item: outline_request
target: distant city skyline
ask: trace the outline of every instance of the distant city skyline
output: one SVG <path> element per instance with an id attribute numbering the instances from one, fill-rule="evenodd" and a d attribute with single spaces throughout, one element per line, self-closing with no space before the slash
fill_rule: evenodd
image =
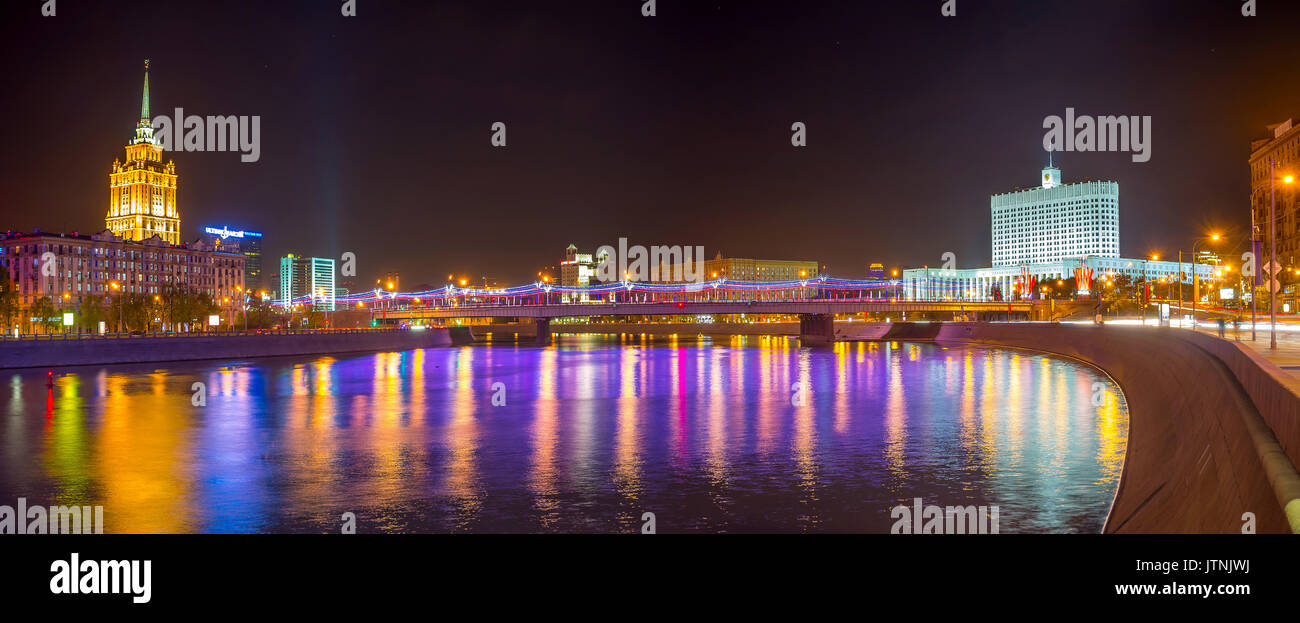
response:
<path id="1" fill-rule="evenodd" d="M 1299 53 L 1285 42 L 1298 7 L 1274 6 L 1258 18 L 1242 18 L 1233 3 L 1098 0 L 1085 19 L 1071 2 L 1012 2 L 969 9 L 946 21 L 928 2 L 880 6 L 807 5 L 794 20 L 786 3 L 721 1 L 707 4 L 662 1 L 654 19 L 613 3 L 383 3 L 350 22 L 333 7 L 307 2 L 256 6 L 181 7 L 134 2 L 61 10 L 56 19 L 23 13 L 6 22 L 5 51 L 22 62 L 4 107 L 15 145 L 0 168 L 8 193 L 6 229 L 93 233 L 102 227 L 105 166 L 130 138 L 140 107 L 140 65 L 149 57 L 153 109 L 262 117 L 261 160 L 244 164 L 236 153 L 164 153 L 185 176 L 177 201 L 184 213 L 180 241 L 199 239 L 203 225 L 219 223 L 268 233 L 266 255 L 356 256 L 359 277 L 400 271 L 407 283 L 439 283 L 447 274 L 521 284 L 560 260 L 567 244 L 590 250 L 624 236 L 649 243 L 693 244 L 734 257 L 817 258 L 833 275 L 861 276 L 873 261 L 892 267 L 939 265 L 941 253 L 953 252 L 960 268 L 990 265 L 988 195 L 1037 184 L 1028 174 L 1045 164 L 1043 120 L 1072 107 L 1082 114 L 1151 116 L 1151 161 L 1136 162 L 1126 153 L 1056 153 L 1053 159 L 1076 179 L 1114 180 L 1124 187 L 1123 254 L 1173 253 L 1210 227 L 1245 232 L 1250 223 L 1250 142 L 1267 136 L 1267 126 L 1300 115 Z M 491 147 L 491 125 L 499 120 L 510 127 L 507 147 Z M 791 123 L 807 126 L 807 147 L 791 146 Z M 1069 23 L 1070 39 L 1028 24 Z M 130 35 L 144 13 L 158 37 Z"/>

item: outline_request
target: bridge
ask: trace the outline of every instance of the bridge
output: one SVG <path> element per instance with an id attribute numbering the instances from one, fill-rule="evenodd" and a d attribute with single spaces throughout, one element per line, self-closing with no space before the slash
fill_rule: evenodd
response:
<path id="1" fill-rule="evenodd" d="M 807 343 L 833 341 L 835 315 L 866 313 L 896 315 L 901 319 L 912 313 L 953 314 L 949 319 L 986 320 L 1040 320 L 1044 303 L 1026 299 L 1014 301 L 968 300 L 901 300 L 900 280 L 861 281 L 822 277 L 812 279 L 775 282 L 747 282 L 722 279 L 700 283 L 658 283 L 627 281 L 584 287 L 556 286 L 545 282 L 492 290 L 450 286 L 423 292 L 396 292 L 377 290 L 336 298 L 336 306 L 344 308 L 369 308 L 374 319 L 384 322 L 466 319 L 534 319 L 538 343 L 549 343 L 551 319 L 602 316 L 673 316 L 784 315 L 800 317 L 800 337 Z M 310 296 L 292 300 L 291 305 L 308 307 L 319 302 Z"/>
<path id="2" fill-rule="evenodd" d="M 541 344 L 549 343 L 551 335 L 549 326 L 551 319 L 600 316 L 742 315 L 778 314 L 783 315 L 798 315 L 800 319 L 800 338 L 805 344 L 835 341 L 834 320 L 836 314 L 877 313 L 893 313 L 902 316 L 910 312 L 947 312 L 970 319 L 1031 319 L 1035 312 L 1035 304 L 1031 302 L 996 303 L 978 302 L 918 302 L 902 301 L 841 300 L 837 301 L 731 301 L 602 303 L 436 306 L 375 309 L 374 318 L 405 321 L 431 319 L 439 320 L 477 318 L 508 319 L 532 318 L 536 324 L 536 341 Z"/>

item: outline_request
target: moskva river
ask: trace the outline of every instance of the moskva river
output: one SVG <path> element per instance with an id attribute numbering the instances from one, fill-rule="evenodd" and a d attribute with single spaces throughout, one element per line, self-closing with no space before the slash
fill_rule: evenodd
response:
<path id="1" fill-rule="evenodd" d="M 559 532 L 889 532 L 922 507 L 977 507 L 985 520 L 995 507 L 1000 533 L 1099 532 L 1120 478 L 1129 423 L 1124 397 L 1103 373 L 1070 360 L 1006 349 L 914 343 L 840 343 L 826 348 L 801 348 L 796 339 L 747 337 L 709 339 L 561 336 L 551 348 L 501 343 L 375 354 L 56 369 L 49 389 L 46 369 L 11 372 L 0 378 L 0 505 L 102 505 L 104 532 Z"/>

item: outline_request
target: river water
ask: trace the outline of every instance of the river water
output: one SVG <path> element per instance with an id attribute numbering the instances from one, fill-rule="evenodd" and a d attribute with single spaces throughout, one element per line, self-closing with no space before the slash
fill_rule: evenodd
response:
<path id="1" fill-rule="evenodd" d="M 652 518 L 657 532 L 890 532 L 899 505 L 997 506 L 1000 532 L 1099 532 L 1121 474 L 1128 427 L 1128 412 L 1118 388 L 1100 372 L 1067 359 L 1005 349 L 920 343 L 841 343 L 825 348 L 800 348 L 796 339 L 748 337 L 709 339 L 561 336 L 554 347 L 492 344 L 372 354 L 55 369 L 53 390 L 46 387 L 46 369 L 9 372 L 0 378 L 0 505 L 103 505 L 105 532 L 339 532 L 351 512 L 358 532 L 639 532 Z"/>

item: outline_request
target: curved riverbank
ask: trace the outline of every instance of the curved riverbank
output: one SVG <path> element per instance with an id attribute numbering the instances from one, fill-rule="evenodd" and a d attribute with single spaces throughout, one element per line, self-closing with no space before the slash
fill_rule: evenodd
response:
<path id="1" fill-rule="evenodd" d="M 1290 380 L 1280 368 L 1235 343 L 1183 330 L 1079 325 L 948 323 L 932 327 L 935 340 L 986 344 L 1036 350 L 1075 358 L 1107 372 L 1123 389 L 1130 411 L 1130 431 L 1124 471 L 1104 532 L 1240 533 L 1246 512 L 1255 514 L 1257 532 L 1300 532 L 1300 478 L 1295 467 L 1300 449 L 1300 383 Z"/>

